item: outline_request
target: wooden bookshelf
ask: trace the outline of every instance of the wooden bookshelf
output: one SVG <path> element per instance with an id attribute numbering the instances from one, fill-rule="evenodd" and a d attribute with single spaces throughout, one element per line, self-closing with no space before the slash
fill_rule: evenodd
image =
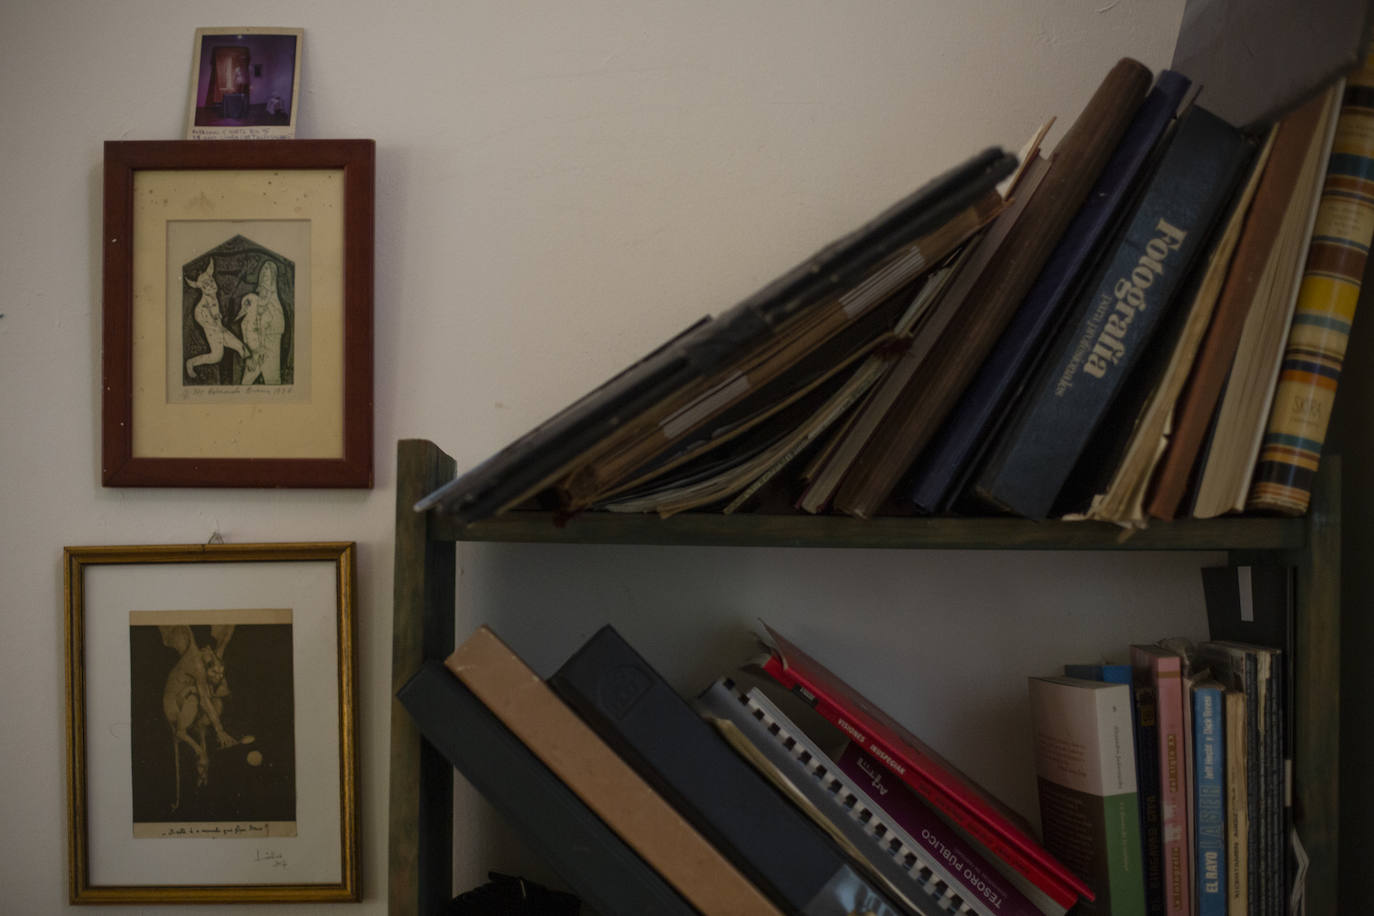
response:
<path id="1" fill-rule="evenodd" d="M 652 516 L 588 513 L 559 523 L 547 513 L 521 512 L 462 526 L 436 514 L 414 512 L 414 502 L 454 477 L 455 462 L 428 440 L 403 440 L 398 444 L 392 693 L 427 659 L 442 660 L 454 647 L 456 542 L 691 545 L 844 548 L 999 550 L 1148 550 L 1226 552 L 1234 563 L 1289 563 L 1298 569 L 1295 816 L 1310 862 L 1307 884 L 1309 913 L 1335 912 L 1337 894 L 1340 540 L 1338 458 L 1324 458 L 1320 483 L 1307 518 L 1245 518 L 1173 522 L 1131 532 L 1107 524 L 968 518 L 880 518 L 866 521 L 831 516 L 686 514 L 663 520 Z M 440 913 L 452 897 L 452 766 L 422 740 L 399 703 L 392 700 L 389 909 L 393 916 Z"/>

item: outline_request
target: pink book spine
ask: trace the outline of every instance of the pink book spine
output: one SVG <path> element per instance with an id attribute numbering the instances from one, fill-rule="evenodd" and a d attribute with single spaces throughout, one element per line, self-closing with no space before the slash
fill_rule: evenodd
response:
<path id="1" fill-rule="evenodd" d="M 1192 900 L 1189 860 L 1189 801 L 1187 789 L 1187 755 L 1186 751 L 1184 698 L 1180 657 L 1168 653 L 1155 654 L 1139 647 L 1132 647 L 1133 666 L 1138 670 L 1145 668 L 1156 693 L 1157 701 L 1158 749 L 1163 885 L 1165 911 L 1168 916 L 1191 916 Z"/>

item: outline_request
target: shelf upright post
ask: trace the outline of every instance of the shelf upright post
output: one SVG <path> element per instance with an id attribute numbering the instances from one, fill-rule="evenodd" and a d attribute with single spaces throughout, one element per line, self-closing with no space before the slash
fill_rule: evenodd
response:
<path id="1" fill-rule="evenodd" d="M 1296 735 L 1293 797 L 1295 822 L 1309 861 L 1306 885 L 1306 913 L 1334 913 L 1338 911 L 1340 708 L 1341 660 L 1340 627 L 1342 559 L 1340 455 L 1323 455 L 1308 515 L 1308 542 L 1293 561 L 1297 569 L 1296 694 L 1294 708 Z"/>
<path id="2" fill-rule="evenodd" d="M 453 768 L 449 762 L 424 739 L 394 694 L 428 659 L 441 661 L 453 650 L 456 589 L 456 543 L 431 537 L 431 515 L 413 511 L 415 502 L 455 475 L 455 461 L 427 440 L 401 440 L 398 444 L 393 624 L 388 881 L 388 911 L 391 916 L 434 916 L 443 912 L 452 899 L 452 840 Z"/>

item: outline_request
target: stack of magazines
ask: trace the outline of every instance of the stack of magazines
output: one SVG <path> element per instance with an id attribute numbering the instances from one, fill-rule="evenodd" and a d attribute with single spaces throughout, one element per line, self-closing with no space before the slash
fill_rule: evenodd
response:
<path id="1" fill-rule="evenodd" d="M 1156 519 L 1306 511 L 1374 226 L 1363 214 L 1374 158 L 1374 73 L 1368 67 L 1334 83 L 1275 121 L 1240 129 L 1207 110 L 1189 78 L 1123 58 L 1051 151 L 1040 150 L 1049 121 L 1017 156 L 990 148 L 942 174 L 724 313 L 696 324 L 419 503 L 466 523 L 516 510 L 553 511 L 562 521 L 587 511 L 675 514 L 686 511 L 836 513 L 862 518 L 885 514 L 986 514 L 1097 519 L 1135 527 Z"/>

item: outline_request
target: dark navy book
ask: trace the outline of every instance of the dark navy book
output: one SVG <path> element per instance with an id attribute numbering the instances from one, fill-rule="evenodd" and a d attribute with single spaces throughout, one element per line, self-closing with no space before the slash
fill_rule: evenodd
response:
<path id="1" fill-rule="evenodd" d="M 851 912 L 871 912 L 879 916 L 903 916 L 906 912 L 851 866 L 847 855 L 791 801 L 782 795 L 674 690 L 655 669 L 610 626 L 601 627 L 548 681 L 552 687 L 611 747 L 710 841 L 732 858 L 743 873 L 788 912 L 838 915 Z M 937 898 L 919 906 L 921 916 L 932 916 L 941 911 Z"/>
<path id="2" fill-rule="evenodd" d="M 1045 518 L 1086 444 L 1112 406 L 1113 399 L 1145 349 L 1199 253 L 1205 250 L 1213 227 L 1231 199 L 1233 190 L 1254 155 L 1255 141 L 1206 110 L 1194 105 L 1182 116 L 1156 169 L 1120 228 L 1117 238 L 1077 297 L 1071 316 L 1057 337 L 1014 414 L 991 448 L 974 484 L 978 497 L 997 508 L 1030 518 Z"/>
<path id="3" fill-rule="evenodd" d="M 437 661 L 427 661 L 396 694 L 424 737 L 508 819 L 531 849 L 542 855 L 587 904 L 606 916 L 638 916 L 649 913 L 671 916 L 693 916 L 697 912 L 521 742 L 461 681 Z M 444 888 L 432 895 L 447 901 L 452 889 Z"/>
<path id="4" fill-rule="evenodd" d="M 1162 70 L 1100 176 L 995 347 L 918 463 L 909 487 L 910 500 L 923 512 L 942 512 L 969 475 L 984 442 L 1006 412 L 1063 315 L 1075 289 L 1110 236 L 1110 232 L 1130 200 L 1130 193 L 1141 179 L 1191 85 L 1188 79 L 1175 71 Z"/>

